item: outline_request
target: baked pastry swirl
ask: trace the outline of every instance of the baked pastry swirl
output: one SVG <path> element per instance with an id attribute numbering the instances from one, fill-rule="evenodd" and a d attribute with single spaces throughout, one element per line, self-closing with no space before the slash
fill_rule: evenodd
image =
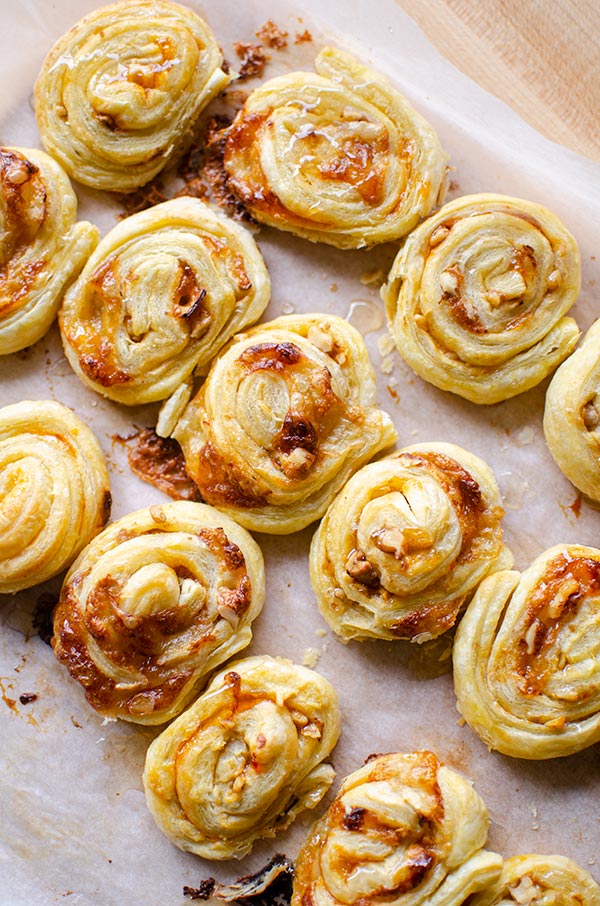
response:
<path id="1" fill-rule="evenodd" d="M 53 646 L 57 657 L 84 688 L 88 702 L 102 714 L 144 724 L 161 724 L 178 714 L 195 695 L 208 673 L 251 642 L 251 625 L 264 603 L 264 569 L 261 551 L 245 530 L 212 508 L 196 503 L 179 501 L 136 511 L 112 524 L 85 549 L 67 574 L 55 614 Z"/>
<path id="2" fill-rule="evenodd" d="M 600 906 L 600 888 L 588 872 L 566 857 L 555 855 L 536 855 L 530 854 L 510 858 L 504 862 L 500 878 L 484 890 L 474 896 L 469 906 L 558 906 Z"/>
<path id="3" fill-rule="evenodd" d="M 425 381 L 477 403 L 493 404 L 534 387 L 574 350 L 579 333 L 575 320 L 564 317 L 577 298 L 580 287 L 580 256 L 575 240 L 553 213 L 538 204 L 501 195 L 479 194 L 455 199 L 427 220 L 408 237 L 392 267 L 387 283 L 382 289 L 391 335 L 402 357 Z"/>
<path id="4" fill-rule="evenodd" d="M 525 572 L 501 571 L 483 581 L 462 620 L 456 636 L 453 655 L 455 688 L 459 710 L 469 725 L 489 747 L 511 756 L 528 759 L 543 759 L 569 755 L 600 741 L 600 669 L 599 665 L 600 577 L 600 550 L 578 545 L 557 545 L 542 553 Z"/>
<path id="5" fill-rule="evenodd" d="M 77 275 L 98 242 L 98 229 L 87 221 L 76 222 L 77 200 L 67 176 L 61 167 L 46 154 L 40 150 L 0 147 L 0 355 L 13 353 L 35 343 L 46 333 L 57 314 L 64 291 Z"/>
<path id="6" fill-rule="evenodd" d="M 35 86 L 35 114 L 45 149 L 79 182 L 97 189 L 130 192 L 148 182 L 164 168 L 190 137 L 190 131 L 205 105 L 230 81 L 222 69 L 223 55 L 208 25 L 191 10 L 166 0 L 123 0 L 87 15 L 57 41 L 45 60 Z"/>
<path id="7" fill-rule="evenodd" d="M 230 186 L 256 220 L 314 241 L 324 242 L 343 249 L 369 246 L 405 236 L 434 206 L 443 193 L 447 158 L 432 127 L 384 77 L 358 62 L 353 56 L 328 46 L 319 53 L 315 61 L 316 73 L 295 72 L 269 80 L 250 95 L 235 120 L 226 140 L 224 163 Z"/>
<path id="8" fill-rule="evenodd" d="M 67 407 L 54 401 L 23 401 L 0 408 L 0 594 L 13 593 L 36 585 L 54 576 L 70 565 L 84 546 L 104 527 L 110 515 L 111 499 L 108 473 L 100 445 L 91 430 Z"/>
<path id="9" fill-rule="evenodd" d="M 459 906 L 472 894 L 493 882 L 500 874 L 502 857 L 484 850 L 489 824 L 486 807 L 469 782 L 445 766 L 429 751 L 383 755 L 375 757 L 345 779 L 337 797 L 327 812 L 313 827 L 297 859 L 291 906 L 367 906 L 372 903 L 385 906 Z"/>
<path id="10" fill-rule="evenodd" d="M 205 369 L 213 356 L 234 333 L 258 319 L 270 300 L 270 281 L 262 256 L 249 232 L 200 200 L 182 197 L 160 204 L 126 219 L 105 236 L 65 299 L 59 318 L 65 353 L 73 369 L 89 387 L 117 401 L 131 406 L 163 399 L 178 389 L 195 368 Z"/>
<path id="11" fill-rule="evenodd" d="M 207 502 L 225 511 L 247 528 L 276 535 L 297 531 L 321 516 L 337 491 L 357 468 L 397 438 L 390 416 L 375 407 L 375 377 L 363 339 L 357 331 L 340 317 L 321 314 L 281 317 L 238 335 L 214 362 L 202 388 L 186 409 L 173 434 L 183 448 L 187 470 Z"/>
<path id="12" fill-rule="evenodd" d="M 288 826 L 302 811 L 316 807 L 334 780 L 333 766 L 321 763 L 329 756 L 339 737 L 340 721 L 336 692 L 321 675 L 281 658 L 258 656 L 234 662 L 214 678 L 204 694 L 151 744 L 147 754 L 144 778 L 147 803 L 160 829 L 179 847 L 209 859 L 241 858 L 249 852 L 255 839 L 271 837 Z"/>
<path id="13" fill-rule="evenodd" d="M 485 576 L 512 565 L 512 556 L 502 541 L 501 521 L 503 514 L 500 495 L 493 473 L 485 463 L 467 451 L 452 444 L 432 443 L 410 446 L 364 467 L 352 476 L 325 515 L 313 539 L 310 554 L 311 579 L 321 613 L 335 632 L 345 641 L 355 638 L 409 639 L 419 642 L 434 638 L 453 625 L 465 603 Z"/>
<path id="14" fill-rule="evenodd" d="M 590 327 L 581 346 L 557 370 L 548 388 L 544 413 L 544 431 L 548 447 L 559 468 L 574 485 L 593 500 L 600 501 L 600 319 Z"/>

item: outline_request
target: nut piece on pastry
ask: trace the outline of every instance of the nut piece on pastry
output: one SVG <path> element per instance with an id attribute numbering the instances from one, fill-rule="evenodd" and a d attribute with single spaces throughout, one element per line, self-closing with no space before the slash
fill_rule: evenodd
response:
<path id="1" fill-rule="evenodd" d="M 209 25 L 191 10 L 167 0 L 124 0 L 88 14 L 56 42 L 45 61 L 35 86 L 35 114 L 45 149 L 79 182 L 97 189 L 131 192 L 155 177 L 182 148 L 202 110 L 230 80 L 222 70 L 223 56 Z"/>
<path id="2" fill-rule="evenodd" d="M 339 737 L 340 717 L 336 692 L 320 674 L 281 658 L 258 656 L 232 663 L 214 678 L 204 694 L 151 744 L 147 754 L 144 778 L 147 803 L 158 825 L 177 847 L 209 859 L 241 858 L 248 853 L 257 838 L 271 837 L 288 826 L 303 810 L 315 808 L 330 787 L 334 777 L 333 766 L 321 763 L 329 756 Z"/>
<path id="3" fill-rule="evenodd" d="M 507 571 L 498 572 L 483 581 L 461 621 L 454 644 L 454 681 L 459 710 L 469 725 L 489 747 L 510 756 L 527 759 L 543 759 L 571 755 L 600 740 L 600 550 L 578 545 L 556 545 L 540 555 L 525 572 Z"/>
<path id="4" fill-rule="evenodd" d="M 484 577 L 497 570 L 511 568 L 512 556 L 502 541 L 501 521 L 503 513 L 499 491 L 492 471 L 482 460 L 456 445 L 441 443 L 412 445 L 364 467 L 351 478 L 329 508 L 313 538 L 310 554 L 311 580 L 322 615 L 342 639 L 408 639 L 419 642 L 434 638 L 453 626 L 464 605 Z"/>
<path id="5" fill-rule="evenodd" d="M 489 822 L 485 805 L 467 780 L 445 766 L 429 751 L 383 755 L 374 758 L 344 780 L 337 798 L 326 813 L 313 827 L 297 859 L 291 906 L 460 906 L 474 893 L 489 885 L 498 877 L 502 864 L 501 856 L 484 850 Z"/>
<path id="6" fill-rule="evenodd" d="M 178 389 L 195 368 L 206 369 L 211 359 L 233 334 L 258 319 L 269 302 L 270 282 L 264 261 L 250 232 L 196 198 L 176 198 L 125 219 L 104 237 L 71 290 L 67 293 L 59 318 L 65 353 L 72 367 L 88 386 L 109 398 L 131 406 L 163 399 Z"/>
<path id="7" fill-rule="evenodd" d="M 339 489 L 354 471 L 397 438 L 389 415 L 375 408 L 375 377 L 362 336 L 342 318 L 318 313 L 300 316 L 286 316 L 258 326 L 234 338 L 213 363 L 205 383 L 185 411 L 173 434 L 182 446 L 188 473 L 198 486 L 205 501 L 225 511 L 248 529 L 275 534 L 293 533 L 319 518 Z"/>
<path id="8" fill-rule="evenodd" d="M 558 369 L 548 388 L 544 413 L 544 431 L 548 447 L 556 463 L 568 479 L 580 490 L 594 500 L 600 501 L 600 319 L 591 326 L 581 346 Z"/>
<path id="9" fill-rule="evenodd" d="M 231 188 L 256 220 L 305 238 L 347 249 L 368 246 L 403 237 L 431 210 L 443 193 L 447 158 L 432 127 L 383 76 L 366 67 L 349 54 L 327 46 L 316 56 L 315 73 L 295 72 L 272 79 L 251 94 L 234 121 L 226 142 L 224 161 Z"/>
<path id="10" fill-rule="evenodd" d="M 54 576 L 70 565 L 85 545 L 104 527 L 110 515 L 111 501 L 108 472 L 100 445 L 91 430 L 67 407 L 54 401 L 23 401 L 0 409 L 0 594 L 13 593 L 36 585 Z"/>
<path id="11" fill-rule="evenodd" d="M 178 714 L 196 694 L 209 672 L 249 644 L 252 637 L 251 625 L 264 603 L 264 568 L 261 550 L 245 530 L 212 508 L 198 503 L 180 501 L 140 510 L 113 523 L 86 548 L 67 574 L 55 614 L 53 646 L 57 657 L 84 688 L 88 702 L 101 714 L 144 724 L 161 724 Z"/>
<path id="12" fill-rule="evenodd" d="M 469 906 L 551 906 L 600 906 L 600 888 L 588 872 L 566 857 L 555 855 L 535 855 L 531 854 L 512 857 L 505 861 L 500 878 L 478 894 L 469 902 Z"/>
<path id="13" fill-rule="evenodd" d="M 40 150 L 0 147 L 0 355 L 13 353 L 35 343 L 46 333 L 56 316 L 65 290 L 77 275 L 98 242 L 98 229 L 87 221 L 76 222 L 77 200 L 67 176 L 61 167 L 45 153 Z"/>
<path id="14" fill-rule="evenodd" d="M 580 257 L 576 241 L 552 212 L 536 203 L 494 194 L 479 194 L 455 199 L 427 220 L 408 237 L 392 267 L 387 283 L 382 289 L 391 335 L 402 357 L 423 380 L 479 404 L 494 404 L 534 387 L 572 352 L 580 333 L 574 319 L 563 317 L 577 299 L 580 287 Z"/>

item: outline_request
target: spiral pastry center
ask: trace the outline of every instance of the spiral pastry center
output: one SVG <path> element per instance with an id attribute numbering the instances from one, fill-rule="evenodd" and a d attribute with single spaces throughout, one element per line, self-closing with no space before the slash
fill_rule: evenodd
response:
<path id="1" fill-rule="evenodd" d="M 377 567 L 382 585 L 395 594 L 405 594 L 421 590 L 439 574 L 444 573 L 461 551 L 462 535 L 459 520 L 447 496 L 434 479 L 427 476 L 406 479 L 400 491 L 393 491 L 368 502 L 361 512 L 357 540 L 368 561 Z"/>

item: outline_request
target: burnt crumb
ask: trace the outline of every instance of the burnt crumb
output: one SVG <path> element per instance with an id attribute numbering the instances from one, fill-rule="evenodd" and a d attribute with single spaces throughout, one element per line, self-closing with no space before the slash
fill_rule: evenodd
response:
<path id="1" fill-rule="evenodd" d="M 102 510 L 102 523 L 104 526 L 109 522 L 112 505 L 112 496 L 110 491 L 106 490 L 103 497 Z"/>
<path id="2" fill-rule="evenodd" d="M 229 184 L 229 179 L 223 164 L 225 144 L 232 118 L 221 114 L 213 117 L 207 122 L 203 130 L 198 134 L 179 164 L 178 174 L 186 184 L 177 192 L 175 197 L 190 195 L 194 197 L 207 198 L 225 210 L 233 219 L 251 222 L 251 218 L 239 200 L 231 190 Z"/>
<path id="3" fill-rule="evenodd" d="M 231 71 L 231 65 L 227 59 L 223 57 L 223 63 L 222 61 L 221 67 L 222 71 L 226 74 L 229 74 Z"/>
<path id="4" fill-rule="evenodd" d="M 235 52 L 242 62 L 239 71 L 238 80 L 243 80 L 255 76 L 261 76 L 266 64 L 270 58 L 261 45 L 255 45 L 249 42 L 236 42 L 234 45 Z"/>
<path id="5" fill-rule="evenodd" d="M 368 755 L 364 762 L 365 765 L 384 756 L 385 753 L 373 753 Z"/>
<path id="6" fill-rule="evenodd" d="M 269 18 L 255 33 L 257 38 L 264 44 L 269 47 L 275 49 L 282 49 L 287 47 L 288 43 L 288 32 L 280 28 Z"/>
<path id="7" fill-rule="evenodd" d="M 230 885 L 219 884 L 212 878 L 201 881 L 199 888 L 184 887 L 184 895 L 196 899 L 207 899 L 213 896 L 226 902 L 242 904 L 246 906 L 290 906 L 294 873 L 293 864 L 284 854 L 278 853 L 261 869 L 254 874 L 242 877 Z"/>
<path id="8" fill-rule="evenodd" d="M 116 200 L 124 209 L 123 213 L 118 215 L 119 219 L 123 219 L 131 215 L 142 211 L 154 206 L 167 200 L 167 196 L 164 194 L 162 178 L 158 177 L 135 191 L 127 194 L 123 193 L 113 193 Z"/>
<path id="9" fill-rule="evenodd" d="M 210 877 L 201 881 L 199 887 L 194 888 L 186 885 L 183 888 L 183 895 L 193 900 L 207 900 L 212 896 L 216 882 L 214 878 Z"/>
<path id="10" fill-rule="evenodd" d="M 295 40 L 294 42 L 296 45 L 313 41 L 312 34 L 306 29 L 302 32 L 296 32 L 295 36 Z"/>
<path id="11" fill-rule="evenodd" d="M 124 443 L 127 447 L 128 462 L 132 471 L 143 480 L 164 492 L 174 499 L 200 502 L 202 498 L 199 490 L 186 471 L 183 453 L 177 441 L 171 438 L 161 438 L 152 428 L 144 428 L 123 439 L 115 434 L 114 439 Z"/>
<path id="12" fill-rule="evenodd" d="M 59 599 L 54 595 L 45 592 L 38 597 L 35 607 L 32 620 L 32 626 L 34 631 L 44 643 L 50 645 L 53 634 L 53 613 Z"/>
<path id="13" fill-rule="evenodd" d="M 19 702 L 23 705 L 25 705 L 36 701 L 39 697 L 37 693 L 24 693 L 19 696 Z"/>

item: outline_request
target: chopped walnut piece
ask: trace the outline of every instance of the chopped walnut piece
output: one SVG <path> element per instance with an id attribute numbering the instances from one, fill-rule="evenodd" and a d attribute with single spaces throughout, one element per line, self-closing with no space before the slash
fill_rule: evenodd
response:
<path id="1" fill-rule="evenodd" d="M 328 353 L 332 351 L 334 345 L 334 341 L 330 334 L 326 332 L 319 327 L 312 325 L 308 331 L 307 337 L 310 343 L 322 351 Z"/>
<path id="2" fill-rule="evenodd" d="M 445 240 L 448 235 L 449 235 L 450 231 L 448 227 L 444 225 L 439 225 L 433 232 L 430 237 L 429 240 L 430 247 L 435 247 Z"/>
<path id="3" fill-rule="evenodd" d="M 346 562 L 346 572 L 354 579 L 367 586 L 375 586 L 379 585 L 379 576 L 375 568 L 367 559 L 363 551 L 357 550 L 352 550 L 349 555 Z"/>
<path id="4" fill-rule="evenodd" d="M 444 270 L 440 276 L 440 284 L 442 291 L 446 294 L 453 296 L 457 294 L 459 284 L 457 276 L 452 270 Z"/>
<path id="5" fill-rule="evenodd" d="M 538 896 L 539 890 L 530 877 L 526 875 L 521 878 L 516 886 L 509 886 L 510 893 L 515 902 L 522 906 L 529 906 Z"/>
<path id="6" fill-rule="evenodd" d="M 315 739 L 321 739 L 323 726 L 321 722 L 316 718 L 305 725 L 301 730 L 301 735 L 307 737 Z"/>
<path id="7" fill-rule="evenodd" d="M 385 553 L 393 554 L 394 558 L 398 560 L 402 559 L 406 549 L 406 543 L 402 529 L 395 527 L 381 529 L 373 533 L 372 537 L 377 547 Z"/>
<path id="8" fill-rule="evenodd" d="M 596 428 L 600 422 L 600 415 L 595 406 L 595 398 L 589 401 L 582 407 L 581 411 L 584 424 L 587 430 L 592 430 Z"/>
<path id="9" fill-rule="evenodd" d="M 551 292 L 559 288 L 562 282 L 562 275 L 559 270 L 555 270 L 550 273 L 547 283 L 547 287 Z"/>

